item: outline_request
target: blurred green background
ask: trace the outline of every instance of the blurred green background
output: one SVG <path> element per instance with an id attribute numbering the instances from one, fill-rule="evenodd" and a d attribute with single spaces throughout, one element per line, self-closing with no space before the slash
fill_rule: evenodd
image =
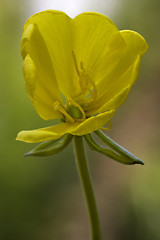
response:
<path id="1" fill-rule="evenodd" d="M 33 148 L 34 144 L 27 144 L 15 141 L 15 137 L 20 130 L 49 126 L 51 122 L 43 121 L 36 113 L 26 94 L 22 72 L 22 62 L 20 54 L 20 42 L 23 25 L 27 18 L 40 10 L 48 9 L 47 1 L 1 0 L 0 5 L 0 121 L 0 240 L 37 240 L 61 240 L 65 239 L 74 240 L 89 240 L 89 227 L 85 204 L 76 169 L 73 153 L 73 149 L 71 145 L 61 153 L 53 157 L 45 158 L 24 158 L 23 154 Z M 92 153 L 87 149 L 91 173 L 101 220 L 103 239 L 114 240 L 132 240 L 149 239 L 160 240 L 160 234 L 160 153 L 159 140 L 160 130 L 159 126 L 160 80 L 160 50 L 159 46 L 160 38 L 160 0 L 127 0 L 111 1 L 99 0 L 73 1 L 68 1 L 68 6 L 65 1 L 59 0 L 62 6 L 58 8 L 55 1 L 50 1 L 50 8 L 54 9 L 65 10 L 63 6 L 74 13 L 93 10 L 107 15 L 115 22 L 119 29 L 131 29 L 137 31 L 144 36 L 149 46 L 149 50 L 142 60 L 140 75 L 125 104 L 118 110 L 112 121 L 113 126 L 108 135 L 146 162 L 144 166 L 125 166 L 111 160 L 99 154 Z"/>

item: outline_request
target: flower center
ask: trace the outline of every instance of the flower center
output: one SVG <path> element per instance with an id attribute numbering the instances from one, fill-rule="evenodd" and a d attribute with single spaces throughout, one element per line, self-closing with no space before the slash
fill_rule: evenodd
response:
<path id="1" fill-rule="evenodd" d="M 81 122 L 85 120 L 86 116 L 84 111 L 82 107 L 72 99 L 71 98 L 67 98 L 67 103 L 65 107 L 65 108 L 61 106 L 59 102 L 57 100 L 54 104 L 54 110 L 58 111 L 62 114 L 63 114 L 65 121 L 72 123 L 77 122 Z"/>
<path id="2" fill-rule="evenodd" d="M 79 109 L 79 108 L 73 105 L 70 105 L 67 110 L 66 110 L 69 115 L 74 119 L 81 119 L 83 117 L 82 114 L 82 113 Z"/>
<path id="3" fill-rule="evenodd" d="M 81 60 L 80 65 L 81 71 L 79 70 L 76 57 L 74 51 L 72 51 L 73 58 L 75 66 L 75 68 L 79 78 L 79 83 L 83 94 L 84 93 L 85 94 L 87 90 L 89 94 L 87 97 L 92 97 L 94 101 L 97 97 L 97 93 L 96 86 L 94 82 L 86 72 L 86 70 L 85 70 L 83 62 Z"/>

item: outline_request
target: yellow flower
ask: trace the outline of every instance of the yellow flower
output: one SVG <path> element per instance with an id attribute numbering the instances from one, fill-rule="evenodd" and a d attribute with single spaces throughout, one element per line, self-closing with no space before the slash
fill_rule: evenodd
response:
<path id="1" fill-rule="evenodd" d="M 22 131 L 17 135 L 17 140 L 28 142 L 39 142 L 53 139 L 58 139 L 67 133 L 74 135 L 82 136 L 97 130 L 105 125 L 113 116 L 116 110 L 125 100 L 139 73 L 140 60 L 143 54 L 147 51 L 148 47 L 143 37 L 136 32 L 127 30 L 123 31 L 119 31 L 112 21 L 104 15 L 90 12 L 81 14 L 73 19 L 62 12 L 49 10 L 36 14 L 29 18 L 25 24 L 21 44 L 21 52 L 24 60 L 23 67 L 26 89 L 31 100 L 37 112 L 44 120 L 55 119 L 62 119 L 61 123 L 50 127 L 38 129 L 30 131 Z"/>

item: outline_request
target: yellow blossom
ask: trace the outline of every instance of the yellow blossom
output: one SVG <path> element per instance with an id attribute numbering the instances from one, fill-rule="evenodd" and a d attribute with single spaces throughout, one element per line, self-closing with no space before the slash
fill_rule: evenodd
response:
<path id="1" fill-rule="evenodd" d="M 42 141 L 58 139 L 67 133 L 80 136 L 90 133 L 99 129 L 109 122 L 118 107 L 124 102 L 131 88 L 138 76 L 141 57 L 147 51 L 148 47 L 143 37 L 136 32 L 127 30 L 123 31 L 119 31 L 113 22 L 105 16 L 97 13 L 90 12 L 81 14 L 73 19 L 68 16 L 64 13 L 59 11 L 47 10 L 34 15 L 27 20 L 24 27 L 21 44 L 21 51 L 24 62 L 23 69 L 27 92 L 37 112 L 44 120 L 55 119 L 60 119 L 64 122 L 53 126 L 29 131 L 22 131 L 17 135 L 17 140 L 28 142 L 42 142 Z"/>

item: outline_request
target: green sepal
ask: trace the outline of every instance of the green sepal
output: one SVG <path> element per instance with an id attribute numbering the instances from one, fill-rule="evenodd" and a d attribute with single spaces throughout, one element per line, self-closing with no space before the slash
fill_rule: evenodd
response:
<path id="1" fill-rule="evenodd" d="M 101 153 L 113 159 L 114 160 L 127 165 L 140 164 L 144 164 L 141 160 L 137 159 L 136 160 L 134 159 L 129 158 L 125 156 L 115 152 L 113 150 L 106 148 L 103 147 L 96 143 L 93 139 L 90 134 L 88 134 L 84 136 L 90 148 L 94 151 L 100 152 Z"/>
<path id="2" fill-rule="evenodd" d="M 60 140 L 61 139 L 62 139 L 61 137 L 60 139 L 53 140 L 51 140 L 45 141 L 41 143 L 32 150 L 33 151 L 35 152 L 36 151 L 45 149 L 54 144 L 60 141 Z"/>
<path id="3" fill-rule="evenodd" d="M 42 143 L 32 150 L 24 155 L 25 157 L 32 156 L 38 157 L 51 156 L 56 154 L 63 150 L 71 141 L 73 135 L 67 134 L 63 137 L 57 140 L 53 140 L 47 141 Z M 48 147 L 53 144 L 55 144 L 51 147 Z"/>
<path id="4" fill-rule="evenodd" d="M 100 137 L 100 138 L 103 142 L 115 151 L 119 153 L 121 155 L 131 160 L 131 161 L 135 161 L 135 163 L 140 163 L 138 164 L 144 165 L 144 162 L 131 153 L 127 150 L 118 144 L 113 140 L 102 132 L 101 130 L 98 130 L 94 132 Z"/>

